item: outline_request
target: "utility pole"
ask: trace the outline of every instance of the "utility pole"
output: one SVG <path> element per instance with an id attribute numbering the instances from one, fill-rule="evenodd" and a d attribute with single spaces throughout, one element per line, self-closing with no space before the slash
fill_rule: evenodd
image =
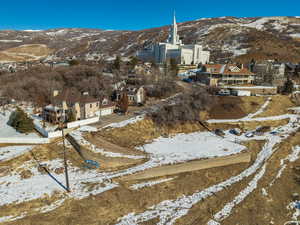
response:
<path id="1" fill-rule="evenodd" d="M 60 123 L 62 133 L 63 145 L 63 149 L 64 165 L 65 176 L 66 184 L 66 188 L 69 193 L 70 191 L 69 179 L 68 172 L 68 167 L 66 153 L 65 141 L 64 128 L 64 121 L 61 121 L 61 125 Z M 62 119 L 65 120 L 65 116 L 63 116 Z"/>

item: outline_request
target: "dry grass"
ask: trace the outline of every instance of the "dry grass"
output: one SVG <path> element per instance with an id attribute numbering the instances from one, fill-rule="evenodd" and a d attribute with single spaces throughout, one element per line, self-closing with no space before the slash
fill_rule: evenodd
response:
<path id="1" fill-rule="evenodd" d="M 300 193 L 300 186 L 294 180 L 295 173 L 293 169 L 293 165 L 300 165 L 300 159 L 293 163 L 288 164 L 280 178 L 276 180 L 273 186 L 269 187 L 270 182 L 275 178 L 280 168 L 281 159 L 285 159 L 291 151 L 292 147 L 300 144 L 300 133 L 297 133 L 292 135 L 284 142 L 278 146 L 278 149 L 268 161 L 266 172 L 259 184 L 258 188 L 251 193 L 244 201 L 241 205 L 237 206 L 229 218 L 222 222 L 222 224 L 227 225 L 235 224 L 238 222 L 243 225 L 264 224 L 270 224 L 270 221 L 274 221 L 274 224 L 284 224 L 286 221 L 291 220 L 291 212 L 288 211 L 286 207 L 292 200 L 292 193 Z M 262 195 L 261 188 L 267 188 L 268 196 Z"/>
<path id="2" fill-rule="evenodd" d="M 171 181 L 159 184 L 154 186 L 133 191 L 127 188 L 128 186 L 121 186 L 110 191 L 105 192 L 96 196 L 91 196 L 85 199 L 79 200 L 70 200 L 61 207 L 49 213 L 35 215 L 7 224 L 20 224 L 25 225 L 34 224 L 38 220 L 40 225 L 49 225 L 56 224 L 63 225 L 76 224 L 81 225 L 89 224 L 102 225 L 115 224 L 119 218 L 132 212 L 142 212 L 151 206 L 167 199 L 175 199 L 183 195 L 189 195 L 195 192 L 208 187 L 216 183 L 228 178 L 241 172 L 246 166 L 244 163 L 228 167 L 216 168 L 200 171 L 191 172 L 178 175 L 176 179 Z M 88 187 L 93 188 L 94 184 L 86 184 Z M 151 221 L 145 224 L 153 224 L 156 220 Z M 30 207 L 28 204 L 28 210 Z"/>
<path id="3" fill-rule="evenodd" d="M 209 127 L 212 130 L 219 129 L 226 130 L 236 128 L 238 128 L 245 132 L 246 131 L 253 130 L 260 126 L 265 126 L 276 127 L 286 125 L 289 121 L 289 119 L 285 119 L 281 120 L 271 120 L 256 122 L 258 121 L 245 122 L 227 123 L 220 124 L 222 123 L 214 124 L 210 124 Z"/>
<path id="4" fill-rule="evenodd" d="M 102 130 L 97 134 L 108 141 L 121 146 L 131 148 L 142 145 L 153 140 L 154 139 L 163 136 L 175 134 L 180 133 L 189 133 L 199 131 L 203 131 L 205 130 L 202 126 L 197 123 L 190 123 L 178 124 L 172 127 L 163 127 L 159 128 L 155 125 L 151 119 L 145 119 L 138 122 L 121 128 Z"/>
<path id="5" fill-rule="evenodd" d="M 13 48 L 8 49 L 0 52 L 0 61 L 29 61 L 36 60 L 40 58 L 45 57 L 52 53 L 54 51 L 50 49 L 45 45 L 37 44 L 32 44 L 30 45 L 23 45 Z"/>
<path id="6" fill-rule="evenodd" d="M 288 108 L 295 106 L 293 102 L 291 100 L 289 96 L 281 95 L 275 95 L 277 96 L 272 96 L 272 100 L 269 104 L 265 111 L 257 116 L 258 117 L 263 117 L 276 116 L 288 113 Z"/>
<path id="7" fill-rule="evenodd" d="M 246 116 L 250 113 L 252 113 L 256 112 L 267 99 L 267 97 L 260 96 L 238 97 L 227 96 L 225 97 L 221 96 L 223 97 L 218 97 L 218 102 L 208 113 L 210 118 L 213 119 L 238 119 Z"/>

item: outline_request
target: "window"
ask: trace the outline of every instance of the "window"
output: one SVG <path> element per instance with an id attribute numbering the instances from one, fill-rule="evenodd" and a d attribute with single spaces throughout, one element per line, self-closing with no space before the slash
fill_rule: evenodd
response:
<path id="1" fill-rule="evenodd" d="M 92 104 L 90 104 L 90 108 L 92 108 Z"/>

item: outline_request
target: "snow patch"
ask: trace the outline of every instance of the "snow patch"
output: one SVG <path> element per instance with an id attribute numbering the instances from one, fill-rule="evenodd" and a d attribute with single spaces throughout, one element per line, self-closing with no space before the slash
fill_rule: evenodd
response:
<path id="1" fill-rule="evenodd" d="M 28 152 L 33 149 L 33 146 L 9 146 L 7 147 L 1 147 L 0 150 L 0 162 L 7 161 L 11 159 L 15 158 L 27 152 Z"/>
<path id="2" fill-rule="evenodd" d="M 144 115 L 141 115 L 134 117 L 127 120 L 116 123 L 113 123 L 108 125 L 104 127 L 103 126 L 103 130 L 105 128 L 119 128 L 127 126 L 127 125 L 137 123 L 139 121 L 143 120 L 145 116 Z"/>
<path id="3" fill-rule="evenodd" d="M 130 189 L 136 190 L 139 189 L 146 187 L 148 187 L 158 184 L 170 181 L 174 179 L 175 178 L 166 178 L 168 179 L 163 179 L 152 181 L 145 182 L 132 185 L 131 187 L 130 185 Z"/>

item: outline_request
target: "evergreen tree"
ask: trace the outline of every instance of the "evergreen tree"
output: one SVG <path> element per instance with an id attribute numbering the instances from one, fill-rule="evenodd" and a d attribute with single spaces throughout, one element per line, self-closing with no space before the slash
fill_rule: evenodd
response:
<path id="1" fill-rule="evenodd" d="M 285 94 L 289 94 L 293 92 L 294 86 L 294 85 L 291 79 L 288 79 L 285 83 L 283 87 L 283 91 L 281 91 Z"/>
<path id="2" fill-rule="evenodd" d="M 33 119 L 28 116 L 23 110 L 18 107 L 15 112 L 12 113 L 9 120 L 8 124 L 13 127 L 18 131 L 21 133 L 28 133 L 33 131 L 34 129 Z"/>

